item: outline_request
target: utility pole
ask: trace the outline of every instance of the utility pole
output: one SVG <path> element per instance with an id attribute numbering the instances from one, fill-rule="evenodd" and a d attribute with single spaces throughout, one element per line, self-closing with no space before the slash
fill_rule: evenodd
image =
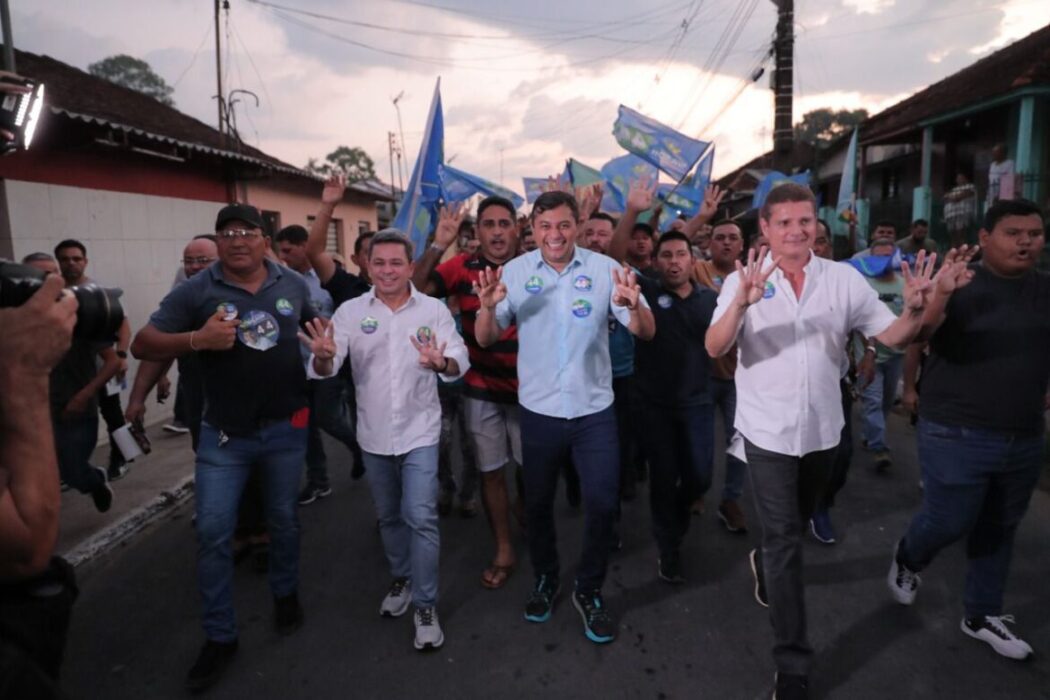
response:
<path id="1" fill-rule="evenodd" d="M 793 144 L 793 59 L 794 37 L 794 0 L 772 0 L 778 9 L 778 21 L 776 26 L 774 88 L 774 132 L 773 165 L 774 169 L 787 173 L 791 168 L 790 160 Z"/>
<path id="2" fill-rule="evenodd" d="M 390 163 L 391 181 L 390 185 L 392 198 L 396 203 L 396 193 L 394 175 L 394 149 L 395 151 L 394 140 L 395 136 L 393 132 L 388 132 L 388 142 Z"/>
<path id="3" fill-rule="evenodd" d="M 216 61 L 217 92 L 218 114 L 218 128 L 224 147 L 226 142 L 225 135 L 226 131 L 225 126 L 226 121 L 225 108 L 225 95 L 222 82 L 220 12 L 220 3 L 224 4 L 227 11 L 229 10 L 228 0 L 214 0 L 215 45 Z"/>
<path id="4" fill-rule="evenodd" d="M 401 165 L 402 161 L 400 155 L 406 145 L 404 135 L 401 115 L 399 105 L 400 100 L 404 97 L 404 91 L 400 91 L 398 95 L 392 98 L 392 101 L 397 114 L 400 142 L 400 148 L 398 160 L 399 162 L 399 179 L 401 176 Z M 407 171 L 407 162 L 405 167 Z"/>
<path id="5" fill-rule="evenodd" d="M 12 73 L 16 72 L 16 69 L 13 44 L 13 34 L 8 0 L 0 0 L 0 23 L 2 23 L 2 35 L 4 47 L 3 54 L 3 69 Z"/>

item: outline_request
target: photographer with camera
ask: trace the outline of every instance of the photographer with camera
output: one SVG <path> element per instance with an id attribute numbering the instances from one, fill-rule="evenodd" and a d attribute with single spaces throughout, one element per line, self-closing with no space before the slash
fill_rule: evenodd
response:
<path id="1" fill-rule="evenodd" d="M 56 275 L 48 277 L 34 294 L 20 306 L 0 309 L 0 444 L 0 697 L 58 697 L 57 679 L 72 602 L 76 595 L 71 566 L 51 556 L 57 538 L 60 497 L 57 460 L 48 406 L 50 373 L 70 348 L 78 303 L 74 295 L 62 293 L 62 279 Z"/>

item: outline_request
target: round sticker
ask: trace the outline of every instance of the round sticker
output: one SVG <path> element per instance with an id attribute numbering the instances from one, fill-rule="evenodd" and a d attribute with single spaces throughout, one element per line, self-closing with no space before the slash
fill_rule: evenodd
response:
<path id="1" fill-rule="evenodd" d="M 724 277 L 720 276 L 713 277 L 713 282 L 718 289 L 722 288 L 724 281 Z"/>
<path id="2" fill-rule="evenodd" d="M 238 314 L 237 306 L 230 302 L 223 302 L 217 305 L 217 311 L 222 311 L 224 315 L 222 320 L 232 320 L 236 318 Z"/>
<path id="3" fill-rule="evenodd" d="M 276 346 L 280 335 L 278 322 L 273 316 L 263 310 L 252 310 L 242 319 L 237 331 L 238 339 L 247 346 L 255 350 L 266 351 Z"/>
<path id="4" fill-rule="evenodd" d="M 573 315 L 579 318 L 584 318 L 590 315 L 593 309 L 591 303 L 583 299 L 576 299 L 572 305 L 572 311 Z"/>
<path id="5" fill-rule="evenodd" d="M 664 309 L 669 309 L 672 305 L 672 300 L 670 296 L 665 294 L 663 294 L 658 297 L 657 302 L 660 307 Z"/>
<path id="6" fill-rule="evenodd" d="M 374 318 L 369 316 L 364 318 L 361 322 L 360 326 L 363 333 L 368 334 L 374 334 L 378 328 L 378 321 Z"/>
<path id="7" fill-rule="evenodd" d="M 432 337 L 432 332 L 430 328 L 426 326 L 422 326 L 417 329 L 416 336 L 417 341 L 422 344 L 427 344 L 431 341 Z"/>
<path id="8" fill-rule="evenodd" d="M 585 275 L 579 275 L 574 280 L 573 285 L 576 290 L 588 292 L 591 291 L 593 284 L 591 278 Z"/>
<path id="9" fill-rule="evenodd" d="M 543 280 L 539 277 L 534 275 L 528 278 L 524 287 L 529 294 L 537 294 L 542 290 L 543 284 Z"/>
<path id="10" fill-rule="evenodd" d="M 293 314 L 294 310 L 291 302 L 284 298 L 279 298 L 276 302 L 275 306 L 278 313 L 285 316 L 289 316 Z"/>
<path id="11" fill-rule="evenodd" d="M 763 299 L 767 299 L 772 298 L 775 294 L 775 287 L 772 282 L 766 281 L 763 295 Z"/>

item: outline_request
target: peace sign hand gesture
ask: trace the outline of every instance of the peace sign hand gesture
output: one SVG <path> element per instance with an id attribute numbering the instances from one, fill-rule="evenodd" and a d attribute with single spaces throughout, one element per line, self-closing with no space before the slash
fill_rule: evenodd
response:
<path id="1" fill-rule="evenodd" d="M 763 297 L 767 280 L 774 270 L 780 266 L 781 257 L 775 258 L 767 269 L 763 271 L 761 265 L 768 250 L 767 246 L 761 246 L 757 253 L 753 247 L 748 252 L 746 264 L 736 261 L 736 268 L 739 278 L 739 283 L 734 300 L 737 305 L 744 309 L 760 301 Z"/>
<path id="2" fill-rule="evenodd" d="M 703 201 L 698 214 L 705 222 L 709 222 L 714 216 L 721 202 L 727 193 L 727 190 L 724 190 L 717 185 L 710 185 L 705 189 Z"/>
<path id="3" fill-rule="evenodd" d="M 502 272 L 502 266 L 492 269 L 480 269 L 478 280 L 473 283 L 473 291 L 478 296 L 480 304 L 486 308 L 492 310 L 507 296 L 507 287 L 501 280 Z"/>
<path id="4" fill-rule="evenodd" d="M 640 292 L 640 286 L 637 281 L 636 273 L 626 265 L 621 269 L 613 269 L 612 273 L 614 285 L 613 303 L 619 306 L 625 307 L 632 311 L 638 308 Z"/>
<path id="5" fill-rule="evenodd" d="M 926 251 L 922 250 L 916 255 L 914 271 L 907 261 L 902 261 L 901 268 L 904 279 L 904 288 L 902 294 L 904 300 L 905 308 L 913 312 L 918 312 L 923 310 L 933 290 L 932 276 L 937 257 L 936 252 L 926 257 Z"/>
<path id="6" fill-rule="evenodd" d="M 448 368 L 448 360 L 444 357 L 444 352 L 447 346 L 447 341 L 438 345 L 437 336 L 433 335 L 424 342 L 420 342 L 415 336 L 408 336 L 415 349 L 419 352 L 419 363 L 423 368 L 432 370 L 438 372 L 445 372 Z"/>
<path id="7" fill-rule="evenodd" d="M 316 359 L 323 361 L 329 361 L 335 358 L 337 348 L 333 337 L 334 329 L 334 324 L 320 317 L 309 320 L 305 325 L 306 332 L 299 331 L 298 336 L 301 341 L 309 347 Z"/>

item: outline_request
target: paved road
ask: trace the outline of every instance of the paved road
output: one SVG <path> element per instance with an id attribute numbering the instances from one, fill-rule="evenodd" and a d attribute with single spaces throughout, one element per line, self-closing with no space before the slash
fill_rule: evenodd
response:
<path id="1" fill-rule="evenodd" d="M 443 520 L 440 611 L 446 632 L 446 646 L 428 655 L 413 651 L 411 619 L 381 620 L 376 610 L 389 582 L 366 486 L 335 468 L 334 496 L 302 510 L 303 548 L 301 593 L 307 624 L 293 637 L 278 638 L 271 627 L 271 601 L 265 579 L 245 567 L 237 571 L 235 597 L 241 625 L 241 650 L 235 663 L 209 696 L 219 698 L 761 698 L 772 692 L 771 634 L 766 613 L 753 602 L 746 556 L 756 537 L 729 535 L 711 515 L 695 519 L 684 554 L 688 584 L 674 588 L 657 581 L 647 503 L 641 499 L 624 506 L 623 551 L 614 558 L 606 589 L 608 605 L 621 617 L 618 641 L 599 648 L 584 639 L 578 617 L 563 596 L 551 622 L 540 625 L 524 622 L 520 612 L 532 580 L 526 564 L 501 591 L 484 591 L 477 581 L 490 549 L 485 521 L 454 518 Z M 912 429 L 894 416 L 890 442 L 898 458 L 893 474 L 876 476 L 861 453 L 836 513 L 841 543 L 830 548 L 810 540 L 806 549 L 810 634 L 817 651 L 812 696 L 819 698 L 1050 698 L 1050 596 L 1047 592 L 1050 496 L 1038 491 L 1018 537 L 1007 608 L 1039 655 L 1027 664 L 1006 660 L 959 631 L 964 553 L 959 545 L 943 554 L 927 572 L 916 606 L 906 609 L 890 602 L 884 580 L 892 548 L 919 502 Z M 194 546 L 189 507 L 181 507 L 129 545 L 87 566 L 68 647 L 63 683 L 73 698 L 183 698 L 182 681 L 201 644 L 194 579 Z M 566 578 L 578 553 L 582 518 L 563 504 L 557 509 Z"/>

